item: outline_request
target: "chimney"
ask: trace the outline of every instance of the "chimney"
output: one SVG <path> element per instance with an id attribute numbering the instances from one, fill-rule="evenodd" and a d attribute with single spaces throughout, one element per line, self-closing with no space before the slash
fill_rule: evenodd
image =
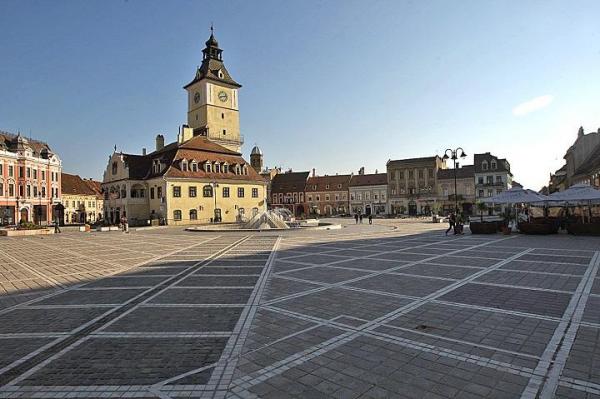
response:
<path id="1" fill-rule="evenodd" d="M 312 177 L 315 177 L 316 175 L 316 170 L 314 167 L 312 170 Z"/>
<path id="2" fill-rule="evenodd" d="M 375 172 L 375 174 L 378 174 L 378 169 L 376 169 Z"/>
<path id="3" fill-rule="evenodd" d="M 364 175 L 365 169 L 364 167 L 361 167 L 358 172 L 359 175 Z"/>
<path id="4" fill-rule="evenodd" d="M 146 148 L 142 148 L 142 155 L 144 155 L 144 157 L 147 153 Z"/>
<path id="5" fill-rule="evenodd" d="M 583 137 L 584 133 L 584 130 L 582 126 L 581 126 L 578 131 L 578 138 L 581 137 Z"/>
<path id="6" fill-rule="evenodd" d="M 162 134 L 158 134 L 156 137 L 156 151 L 158 151 L 164 148 L 164 137 Z"/>

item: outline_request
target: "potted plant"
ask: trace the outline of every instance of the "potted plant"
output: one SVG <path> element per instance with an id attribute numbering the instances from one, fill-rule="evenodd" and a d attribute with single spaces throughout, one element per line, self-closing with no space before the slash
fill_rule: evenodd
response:
<path id="1" fill-rule="evenodd" d="M 489 223 L 483 221 L 483 213 L 488 209 L 486 204 L 482 202 L 478 202 L 476 206 L 480 214 L 481 222 L 470 222 L 469 227 L 472 234 L 493 234 L 498 231 L 496 222 Z"/>

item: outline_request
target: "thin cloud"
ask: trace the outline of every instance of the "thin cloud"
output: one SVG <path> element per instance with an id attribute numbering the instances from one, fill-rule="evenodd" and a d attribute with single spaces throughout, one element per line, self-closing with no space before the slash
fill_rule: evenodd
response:
<path id="1" fill-rule="evenodd" d="M 516 106 L 513 110 L 513 115 L 518 116 L 522 116 L 538 110 L 546 107 L 551 104 L 555 97 L 551 95 L 543 95 L 545 96 L 540 96 L 527 101 L 520 104 Z"/>

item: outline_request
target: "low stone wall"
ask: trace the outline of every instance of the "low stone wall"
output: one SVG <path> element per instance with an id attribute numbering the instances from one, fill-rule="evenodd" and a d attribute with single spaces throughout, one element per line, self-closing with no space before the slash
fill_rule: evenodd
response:
<path id="1" fill-rule="evenodd" d="M 0 236 L 16 237 L 21 236 L 45 235 L 54 234 L 54 228 L 44 228 L 42 229 L 20 230 L 4 229 L 0 230 Z"/>

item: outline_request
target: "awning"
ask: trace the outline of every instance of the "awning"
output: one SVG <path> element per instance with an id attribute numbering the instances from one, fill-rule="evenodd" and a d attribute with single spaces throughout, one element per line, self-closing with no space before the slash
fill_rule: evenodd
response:
<path id="1" fill-rule="evenodd" d="M 485 203 L 505 204 L 526 203 L 542 203 L 546 202 L 550 200 L 550 198 L 546 196 L 529 189 L 524 189 L 520 187 L 514 187 L 510 189 L 494 196 L 480 200 Z"/>
<path id="2" fill-rule="evenodd" d="M 600 202 L 600 191 L 588 185 L 584 184 L 576 184 L 564 191 L 552 193 L 548 198 L 552 201 L 557 201 L 571 203 L 579 203 Z"/>

